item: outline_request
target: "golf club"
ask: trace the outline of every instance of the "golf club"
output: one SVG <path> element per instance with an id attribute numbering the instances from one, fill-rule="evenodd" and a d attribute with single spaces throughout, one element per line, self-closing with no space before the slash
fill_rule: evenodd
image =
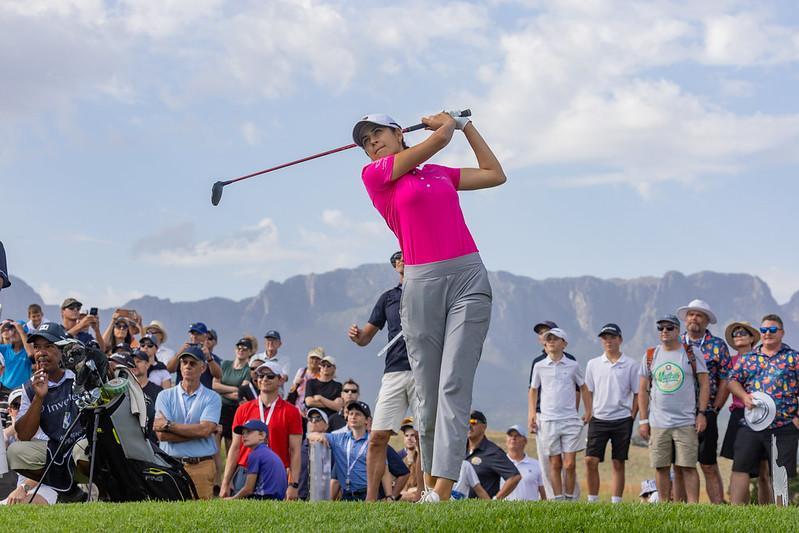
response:
<path id="1" fill-rule="evenodd" d="M 221 199 L 224 187 L 231 184 L 260 175 L 291 166 L 328 155 L 350 149 L 357 146 L 355 143 L 344 146 L 306 157 L 263 170 L 233 179 L 222 181 L 218 181 L 213 184 L 211 198 L 212 205 L 217 206 Z M 420 123 L 410 127 L 405 128 L 401 131 L 404 133 L 425 129 L 425 125 Z M 462 117 L 466 117 L 471 116 L 471 111 L 468 109 L 453 113 L 453 116 Z"/>

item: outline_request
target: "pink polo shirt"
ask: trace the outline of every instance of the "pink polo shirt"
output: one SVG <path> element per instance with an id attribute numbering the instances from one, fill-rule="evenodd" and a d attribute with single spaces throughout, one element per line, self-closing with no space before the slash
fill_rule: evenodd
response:
<path id="1" fill-rule="evenodd" d="M 402 251 L 405 264 L 414 265 L 446 260 L 477 252 L 477 247 L 466 225 L 459 203 L 457 189 L 460 179 L 460 169 L 430 164 L 425 165 L 420 169 L 415 169 L 394 181 L 391 180 L 394 160 L 394 154 L 365 165 L 362 174 L 362 178 L 373 204 L 397 237 Z"/>

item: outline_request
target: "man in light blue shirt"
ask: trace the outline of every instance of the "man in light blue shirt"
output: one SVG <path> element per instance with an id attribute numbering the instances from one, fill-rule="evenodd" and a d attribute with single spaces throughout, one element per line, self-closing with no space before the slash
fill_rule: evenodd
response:
<path id="1" fill-rule="evenodd" d="M 357 500 L 365 500 L 367 486 L 366 457 L 369 435 L 367 428 L 368 421 L 371 417 L 371 412 L 369 407 L 365 402 L 354 401 L 347 404 L 347 431 L 339 433 L 312 433 L 308 435 L 309 442 L 326 442 L 330 447 L 333 459 L 333 477 L 339 482 L 342 492 L 342 500 L 348 501 Z"/>
<path id="2" fill-rule="evenodd" d="M 156 416 L 153 427 L 160 442 L 161 449 L 184 464 L 185 469 L 192 479 L 201 499 L 210 499 L 213 495 L 213 489 L 216 472 L 214 456 L 219 450 L 214 435 L 217 430 L 221 408 L 221 400 L 218 394 L 200 383 L 200 378 L 207 366 L 205 355 L 199 346 L 188 346 L 178 355 L 179 369 L 183 378 L 179 385 L 160 392 L 156 400 Z"/>

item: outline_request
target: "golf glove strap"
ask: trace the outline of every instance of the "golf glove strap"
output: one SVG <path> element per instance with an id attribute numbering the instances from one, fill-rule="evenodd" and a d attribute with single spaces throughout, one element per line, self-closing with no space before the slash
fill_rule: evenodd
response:
<path id="1" fill-rule="evenodd" d="M 456 123 L 456 129 L 463 130 L 467 124 L 471 121 L 471 117 L 462 117 L 458 116 L 459 111 L 443 111 L 453 117 Z"/>

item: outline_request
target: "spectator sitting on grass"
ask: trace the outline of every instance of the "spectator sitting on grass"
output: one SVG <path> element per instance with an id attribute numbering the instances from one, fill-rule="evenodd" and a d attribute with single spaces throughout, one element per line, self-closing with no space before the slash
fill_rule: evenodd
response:
<path id="1" fill-rule="evenodd" d="M 404 463 L 410 471 L 410 475 L 403 489 L 400 497 L 401 501 L 409 501 L 413 502 L 418 501 L 421 496 L 423 481 L 418 443 L 418 433 L 414 427 L 413 422 L 413 418 L 407 416 L 402 422 L 400 429 L 403 435 L 404 448 L 398 452 Z"/>
<path id="2" fill-rule="evenodd" d="M 326 443 L 330 446 L 334 462 L 333 469 L 333 474 L 342 491 L 342 500 L 347 501 L 365 500 L 367 487 L 366 464 L 366 456 L 369 433 L 367 429 L 368 421 L 371 417 L 371 411 L 368 405 L 363 402 L 355 401 L 347 405 L 348 421 L 347 431 L 342 433 L 312 433 L 308 435 L 309 442 L 321 442 Z"/>
<path id="3" fill-rule="evenodd" d="M 244 425 L 237 426 L 234 430 L 236 434 L 241 435 L 242 444 L 252 451 L 248 456 L 246 469 L 247 473 L 245 485 L 234 495 L 225 499 L 242 499 L 246 498 L 268 500 L 281 500 L 285 498 L 288 485 L 286 470 L 281 460 L 268 446 L 268 426 L 259 420 L 248 420 Z"/>
<path id="4" fill-rule="evenodd" d="M 310 447 L 307 437 L 302 443 L 301 460 L 301 472 L 299 482 L 298 492 L 300 500 L 308 500 L 310 496 Z M 307 434 L 318 433 L 326 433 L 328 428 L 328 418 L 325 412 L 318 408 L 312 408 L 307 411 Z"/>
<path id="5" fill-rule="evenodd" d="M 521 479 L 519 471 L 501 448 L 484 436 L 487 426 L 487 419 L 483 413 L 475 410 L 471 412 L 470 416 L 466 459 L 473 466 L 481 484 L 492 498 L 500 500 L 506 498 L 516 487 Z M 504 479 L 504 485 L 500 486 L 500 479 Z M 472 492 L 469 497 L 475 497 L 476 493 Z"/>
<path id="6" fill-rule="evenodd" d="M 310 380 L 307 385 L 306 390 L 305 403 L 308 408 L 314 407 L 319 408 L 324 410 L 328 417 L 336 413 L 343 407 L 342 390 L 342 384 L 334 380 L 336 369 L 336 361 L 332 356 L 327 355 L 320 361 L 320 374 L 318 378 Z"/>
<path id="7" fill-rule="evenodd" d="M 648 479 L 641 482 L 641 490 L 639 494 L 639 499 L 640 503 L 659 503 L 660 500 L 655 480 L 653 479 Z"/>
<path id="8" fill-rule="evenodd" d="M 528 441 L 526 435 L 520 425 L 512 425 L 506 431 L 506 445 L 508 457 L 516 467 L 522 477 L 515 489 L 505 498 L 510 501 L 530 501 L 547 500 L 543 480 L 542 472 L 539 461 L 528 456 L 525 451 Z"/>
<path id="9" fill-rule="evenodd" d="M 451 496 L 451 500 L 460 500 L 469 498 L 469 494 L 474 494 L 474 498 L 490 500 L 491 497 L 481 484 L 477 474 L 473 466 L 468 461 L 464 460 L 461 465 L 459 478 L 453 485 Z"/>

